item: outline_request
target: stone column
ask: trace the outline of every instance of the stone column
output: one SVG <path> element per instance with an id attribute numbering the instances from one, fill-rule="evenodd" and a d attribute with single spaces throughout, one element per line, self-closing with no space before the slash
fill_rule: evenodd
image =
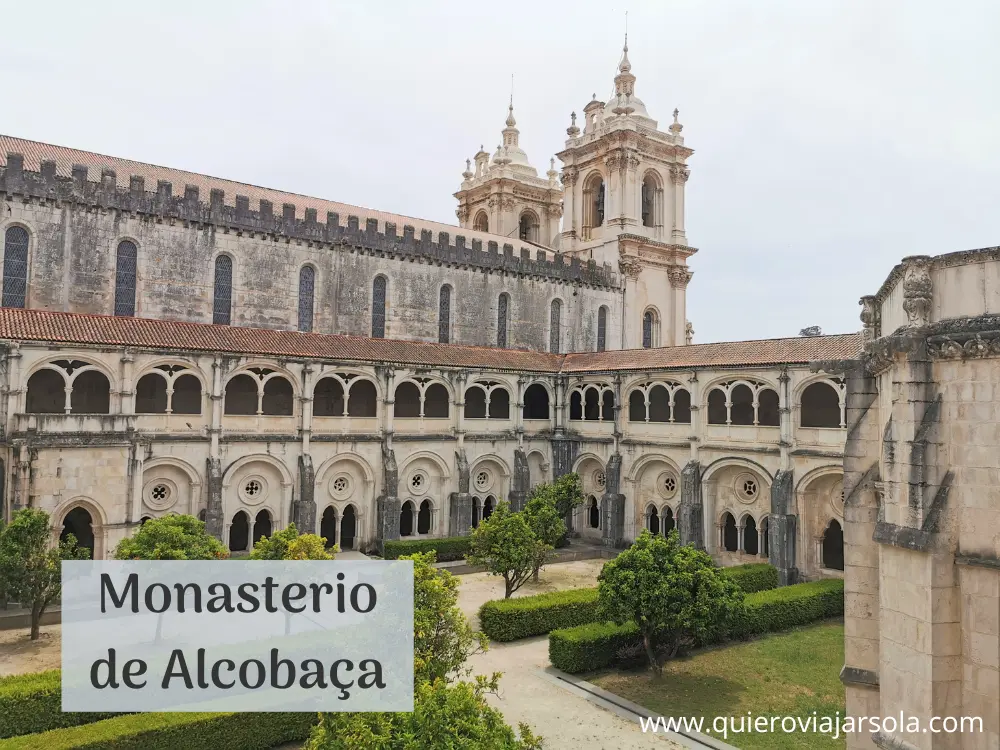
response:
<path id="1" fill-rule="evenodd" d="M 376 544 L 380 553 L 384 551 L 384 541 L 397 541 L 400 537 L 399 525 L 400 521 L 401 504 L 398 495 L 398 472 L 393 450 L 383 443 L 382 449 L 383 471 L 383 492 L 377 499 Z"/>
<path id="2" fill-rule="evenodd" d="M 224 514 L 222 493 L 223 489 L 222 485 L 223 475 L 221 459 L 217 458 L 207 458 L 207 485 L 206 532 L 224 541 Z"/>
<path id="3" fill-rule="evenodd" d="M 292 521 L 301 534 L 316 533 L 315 473 L 312 457 L 308 452 L 299 456 L 298 465 L 300 490 L 297 499 L 292 502 Z"/>
<path id="4" fill-rule="evenodd" d="M 685 185 L 690 173 L 686 166 L 682 164 L 674 164 L 671 170 L 671 174 L 674 185 L 674 211 L 672 237 L 672 241 L 677 244 L 687 245 L 687 241 L 684 223 L 685 206 L 684 195 Z"/>
<path id="5" fill-rule="evenodd" d="M 469 534 L 472 528 L 472 509 L 473 501 L 470 491 L 470 467 L 464 449 L 456 450 L 456 472 L 458 480 L 458 492 L 450 494 L 449 536 L 463 536 Z"/>
<path id="6" fill-rule="evenodd" d="M 796 565 L 796 551 L 797 517 L 794 513 L 795 507 L 793 474 L 792 470 L 779 470 L 775 475 L 771 488 L 771 507 L 768 520 L 769 536 L 769 553 L 770 561 L 778 570 L 780 586 L 797 583 L 798 573 Z"/>
<path id="7" fill-rule="evenodd" d="M 688 270 L 686 266 L 674 266 L 668 269 L 668 278 L 670 282 L 673 299 L 673 304 L 668 311 L 670 320 L 670 328 L 668 335 L 664 337 L 663 345 L 684 345 L 686 340 L 686 288 L 692 277 L 692 272 Z"/>
<path id="8" fill-rule="evenodd" d="M 509 501 L 512 511 L 517 512 L 524 508 L 530 484 L 530 473 L 526 455 L 523 449 L 519 447 L 514 450 L 514 467 L 511 479 L 511 487 L 509 495 Z"/>
<path id="9" fill-rule="evenodd" d="M 699 549 L 705 549 L 701 476 L 701 470 L 700 463 L 692 458 L 683 468 L 681 478 L 681 498 L 678 510 L 677 524 L 681 544 L 690 544 Z"/>
<path id="10" fill-rule="evenodd" d="M 624 524 L 625 498 L 620 492 L 620 482 L 622 458 L 620 454 L 616 453 L 611 456 L 605 470 L 605 490 L 601 500 L 601 511 L 603 520 L 602 529 L 602 545 L 613 548 L 622 546 L 624 542 Z"/>

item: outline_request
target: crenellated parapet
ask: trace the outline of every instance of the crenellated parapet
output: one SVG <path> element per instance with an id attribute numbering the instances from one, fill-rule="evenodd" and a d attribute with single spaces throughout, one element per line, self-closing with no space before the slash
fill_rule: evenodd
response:
<path id="1" fill-rule="evenodd" d="M 254 209 L 246 195 L 229 196 L 222 189 L 212 189 L 206 199 L 196 185 L 185 185 L 181 194 L 175 194 L 173 183 L 160 179 L 155 186 L 147 185 L 144 176 L 131 175 L 128 187 L 118 186 L 116 172 L 103 168 L 100 183 L 88 179 L 88 167 L 75 164 L 69 177 L 57 174 L 55 161 L 42 161 L 38 172 L 24 170 L 23 155 L 10 152 L 0 170 L 0 194 L 100 208 L 188 223 L 215 226 L 224 230 L 263 235 L 317 245 L 344 246 L 356 252 L 399 257 L 574 283 L 603 288 L 619 288 L 619 277 L 610 264 L 582 263 L 579 258 L 566 259 L 560 253 L 552 256 L 536 246 L 515 248 L 514 244 L 489 241 L 474 239 L 468 244 L 465 235 L 440 231 L 435 239 L 430 229 L 417 232 L 412 225 L 399 226 L 386 220 L 381 228 L 377 219 L 367 217 L 363 226 L 358 216 L 329 212 L 322 218 L 314 207 L 301 210 L 293 203 L 284 203 L 279 207 L 262 198 Z"/>

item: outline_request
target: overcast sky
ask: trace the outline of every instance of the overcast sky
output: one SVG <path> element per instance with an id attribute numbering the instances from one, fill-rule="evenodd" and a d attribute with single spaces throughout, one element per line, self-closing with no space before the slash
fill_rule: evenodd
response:
<path id="1" fill-rule="evenodd" d="M 820 325 L 827 334 L 858 330 L 858 297 L 875 291 L 900 257 L 1000 245 L 1000 45 L 1000 4 L 994 1 L 768 0 L 737 2 L 690 0 L 460 2 L 221 1 L 21 2 L 0 2 L 0 132 L 455 224 L 455 199 L 465 162 L 482 144 L 495 151 L 506 114 L 511 74 L 521 144 L 541 174 L 563 144 L 571 110 L 581 111 L 593 92 L 607 99 L 621 50 L 625 10 L 629 11 L 629 47 L 637 93 L 664 130 L 678 106 L 688 147 L 695 149 L 687 191 L 687 235 L 696 253 L 687 306 L 698 342 L 796 335 L 803 326 Z"/>

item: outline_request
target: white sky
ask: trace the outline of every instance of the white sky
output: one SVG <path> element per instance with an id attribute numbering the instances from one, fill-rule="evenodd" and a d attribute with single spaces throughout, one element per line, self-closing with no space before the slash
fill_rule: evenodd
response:
<path id="1" fill-rule="evenodd" d="M 982 0 L 945 4 L 923 0 L 765 0 L 745 1 L 654 0 L 624 4 L 552 1 L 293 2 L 176 0 L 161 4 L 121 1 L 24 3 L 3 0 L 0 14 L 0 132 L 451 223 L 464 162 L 482 144 L 495 151 L 506 114 L 511 72 L 521 144 L 541 174 L 563 144 L 571 110 L 581 111 L 593 92 L 606 100 L 620 54 L 624 10 L 629 10 L 629 46 L 637 93 L 664 129 L 679 106 L 693 173 L 687 186 L 687 235 L 695 247 L 687 310 L 698 342 L 793 335 L 810 324 L 830 333 L 858 330 L 858 297 L 875 291 L 903 255 L 941 253 L 1000 244 L 997 202 L 1000 186 L 1000 3 Z"/>

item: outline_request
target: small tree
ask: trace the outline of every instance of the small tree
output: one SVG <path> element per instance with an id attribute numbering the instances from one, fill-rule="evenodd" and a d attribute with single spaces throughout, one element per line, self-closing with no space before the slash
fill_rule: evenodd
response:
<path id="1" fill-rule="evenodd" d="M 490 517 L 480 524 L 473 533 L 469 552 L 465 557 L 470 564 L 484 566 L 490 574 L 504 577 L 506 599 L 526 582 L 536 569 L 542 566 L 551 547 L 536 537 L 523 514 L 511 512 L 508 502 L 500 502 Z"/>
<path id="2" fill-rule="evenodd" d="M 312 534 L 300 534 L 294 524 L 290 523 L 285 529 L 276 532 L 269 537 L 263 537 L 256 542 L 250 556 L 250 560 L 332 560 L 340 549 L 336 545 L 331 549 L 327 549 L 325 538 Z"/>
<path id="3" fill-rule="evenodd" d="M 14 513 L 10 522 L 0 537 L 0 580 L 4 581 L 9 596 L 31 607 L 30 639 L 35 641 L 39 638 L 41 618 L 49 604 L 61 595 L 61 560 L 87 559 L 89 552 L 77 546 L 76 537 L 69 535 L 54 547 L 49 547 L 52 534 L 49 516 L 45 511 L 26 507 Z"/>
<path id="4" fill-rule="evenodd" d="M 708 554 L 693 547 L 680 545 L 677 532 L 672 530 L 667 537 L 651 534 L 645 529 L 634 544 L 605 565 L 599 577 L 599 605 L 603 615 L 619 624 L 634 622 L 638 625 L 649 664 L 655 674 L 661 674 L 663 661 L 677 655 L 680 650 L 689 647 L 727 621 L 742 604 L 743 595 L 735 584 L 716 567 Z"/>
<path id="5" fill-rule="evenodd" d="M 566 534 L 566 526 L 551 497 L 546 494 L 532 496 L 523 511 L 524 517 L 536 538 L 551 547 L 555 547 Z M 534 581 L 538 581 L 541 564 L 533 571 Z"/>
<path id="6" fill-rule="evenodd" d="M 583 504 L 585 500 L 579 475 L 575 473 L 569 473 L 561 476 L 552 483 L 542 483 L 537 485 L 530 491 L 529 500 L 540 498 L 546 499 L 554 505 L 561 519 L 568 519 L 575 508 Z"/>
<path id="7" fill-rule="evenodd" d="M 220 541 L 206 532 L 204 523 L 193 516 L 187 515 L 170 515 L 155 519 L 150 519 L 143 524 L 134 535 L 121 541 L 114 551 L 114 559 L 123 560 L 205 560 L 227 558 L 229 553 Z"/>

